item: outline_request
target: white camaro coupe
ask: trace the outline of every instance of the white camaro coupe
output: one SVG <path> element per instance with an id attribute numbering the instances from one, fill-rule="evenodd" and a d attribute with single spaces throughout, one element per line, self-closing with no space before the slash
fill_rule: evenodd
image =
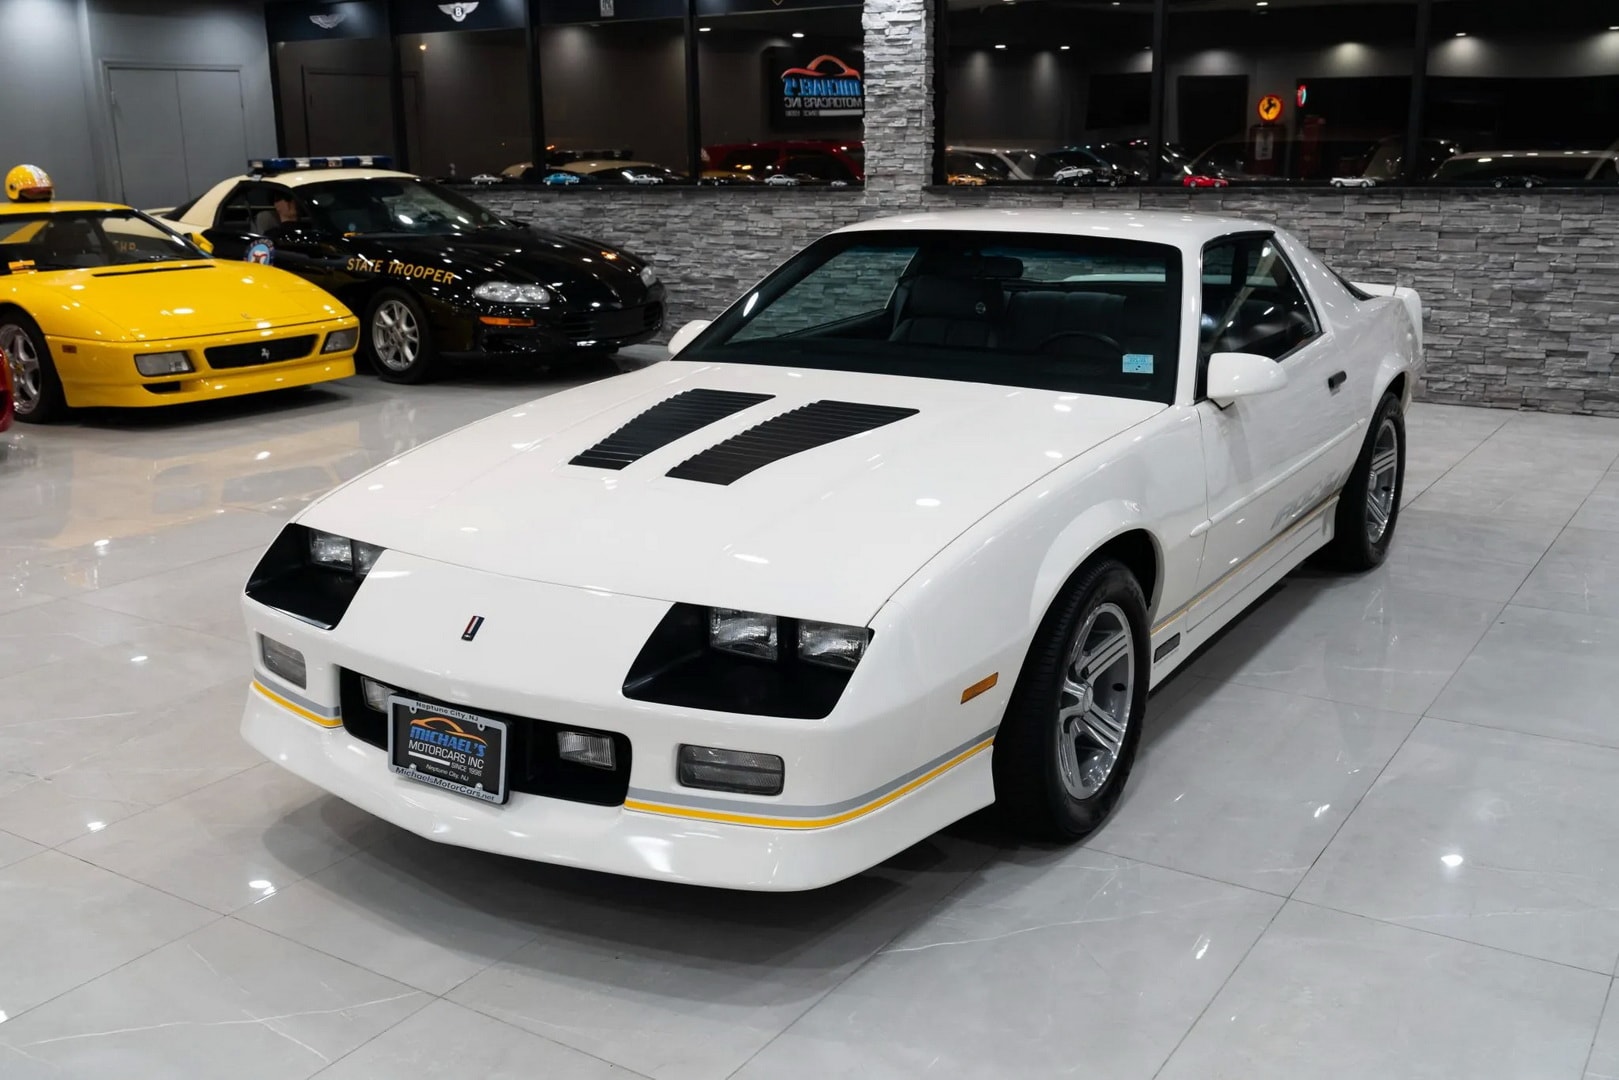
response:
<path id="1" fill-rule="evenodd" d="M 502 412 L 388 462 L 310 505 L 272 544 L 245 589 L 256 671 L 242 725 L 247 740 L 274 761 L 368 811 L 434 840 L 537 860 L 692 883 L 769 891 L 813 888 L 856 874 L 992 802 L 1027 835 L 1075 839 L 1099 826 L 1120 797 L 1141 737 L 1149 689 L 1314 551 L 1353 571 L 1380 563 L 1396 527 L 1404 462 L 1403 412 L 1421 367 L 1420 301 L 1409 289 L 1345 282 L 1286 232 L 1259 223 L 1194 215 L 1010 210 L 924 215 L 858 224 L 811 243 L 711 323 L 683 327 L 664 362 Z"/>

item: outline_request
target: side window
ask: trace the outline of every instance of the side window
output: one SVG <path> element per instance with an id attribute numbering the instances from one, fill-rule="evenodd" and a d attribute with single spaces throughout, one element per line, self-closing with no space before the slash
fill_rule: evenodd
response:
<path id="1" fill-rule="evenodd" d="M 246 182 L 239 185 L 222 202 L 216 216 L 215 226 L 224 230 L 262 234 L 266 233 L 277 224 L 278 220 L 273 202 L 272 185 L 259 182 Z"/>
<path id="2" fill-rule="evenodd" d="M 915 255 L 915 249 L 850 247 L 812 271 L 786 293 L 755 315 L 734 336 L 733 341 L 771 339 L 811 330 L 864 315 L 877 314 L 887 308 L 900 279 Z"/>
<path id="3" fill-rule="evenodd" d="M 1254 235 L 1219 240 L 1204 248 L 1202 276 L 1202 311 L 1200 319 L 1200 359 L 1216 352 L 1250 352 L 1279 360 L 1319 334 L 1319 328 L 1302 289 L 1275 242 L 1268 236 Z"/>

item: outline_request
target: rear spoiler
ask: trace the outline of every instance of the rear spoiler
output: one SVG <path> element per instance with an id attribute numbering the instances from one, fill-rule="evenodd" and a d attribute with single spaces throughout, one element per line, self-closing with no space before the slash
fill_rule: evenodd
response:
<path id="1" fill-rule="evenodd" d="M 1420 297 L 1414 289 L 1392 285 L 1374 284 L 1359 282 L 1352 282 L 1353 288 L 1370 296 L 1391 296 L 1400 299 L 1404 305 L 1414 330 L 1419 354 L 1423 346 L 1423 331 L 1422 308 Z"/>

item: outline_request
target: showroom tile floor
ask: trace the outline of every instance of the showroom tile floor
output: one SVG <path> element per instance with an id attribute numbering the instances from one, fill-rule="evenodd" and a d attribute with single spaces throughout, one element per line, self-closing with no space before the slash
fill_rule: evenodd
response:
<path id="1" fill-rule="evenodd" d="M 0 439 L 0 1072 L 12 1078 L 460 1078 L 1087 1077 L 1109 1078 L 1619 1077 L 1619 547 L 1619 422 L 1418 405 L 1412 412 L 1405 515 L 1388 565 L 1358 579 L 1300 571 L 1157 693 L 1132 785 L 1111 823 L 1079 848 L 1017 847 L 974 818 L 854 880 L 810 895 L 729 894 L 598 876 L 439 847 L 362 814 L 257 758 L 235 735 L 249 664 L 235 594 L 286 516 L 330 485 L 443 431 L 569 382 L 561 377 L 494 370 L 424 387 L 388 388 L 368 377 L 290 398 L 16 431 Z"/>

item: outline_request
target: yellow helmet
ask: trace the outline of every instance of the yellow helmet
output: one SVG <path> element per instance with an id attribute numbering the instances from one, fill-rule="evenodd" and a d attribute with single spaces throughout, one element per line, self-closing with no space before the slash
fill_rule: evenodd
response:
<path id="1" fill-rule="evenodd" d="M 5 183 L 7 197 L 12 201 L 48 201 L 54 196 L 54 188 L 51 179 L 44 170 L 36 166 L 24 164 L 15 166 L 6 175 Z"/>

